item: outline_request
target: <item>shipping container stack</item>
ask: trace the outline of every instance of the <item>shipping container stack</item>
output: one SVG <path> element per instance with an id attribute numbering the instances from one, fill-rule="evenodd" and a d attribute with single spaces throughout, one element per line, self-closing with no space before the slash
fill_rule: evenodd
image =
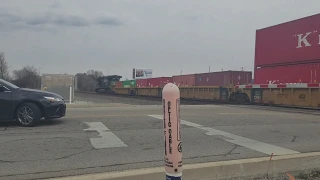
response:
<path id="1" fill-rule="evenodd" d="M 116 83 L 116 87 L 132 88 L 137 87 L 137 88 L 154 87 L 164 87 L 167 83 L 171 82 L 175 84 L 179 87 L 207 86 L 220 86 L 241 85 L 252 84 L 252 71 L 233 71 L 229 70 L 229 71 L 214 72 L 208 73 L 191 74 L 183 75 L 177 75 L 170 77 L 159 77 L 144 79 L 128 80 L 124 81 L 120 81 Z"/>
<path id="2" fill-rule="evenodd" d="M 154 78 L 151 78 L 147 79 L 147 87 L 162 87 L 166 84 L 172 81 L 171 79 L 173 78 L 170 77 L 158 77 Z"/>
<path id="3" fill-rule="evenodd" d="M 126 80 L 121 82 L 122 86 L 122 87 L 127 88 L 135 88 L 136 86 L 136 80 Z"/>
<path id="4" fill-rule="evenodd" d="M 148 83 L 147 84 L 147 79 L 137 79 L 136 82 L 136 84 L 138 88 L 142 88 L 147 87 Z"/>
<path id="5" fill-rule="evenodd" d="M 190 74 L 186 75 L 180 75 L 172 76 L 172 80 L 174 84 L 175 84 L 179 87 L 186 87 L 195 86 L 195 74 Z"/>
<path id="6" fill-rule="evenodd" d="M 250 84 L 252 80 L 252 72 L 250 71 L 223 71 L 219 72 L 213 72 L 209 73 L 195 74 L 195 86 L 224 86 L 239 85 L 243 85 Z"/>
<path id="7" fill-rule="evenodd" d="M 315 15 L 292 21 L 285 23 L 262 29 L 256 31 L 256 35 L 254 79 L 254 84 L 277 84 L 300 83 L 320 83 L 320 14 Z"/>
<path id="8" fill-rule="evenodd" d="M 171 77 L 154 77 L 156 78 L 141 79 L 137 79 L 137 87 L 162 87 L 166 84 L 170 82 L 171 82 L 172 77 L 171 79 Z"/>
<path id="9" fill-rule="evenodd" d="M 123 86 L 122 85 L 122 81 L 118 81 L 117 83 L 116 81 L 116 88 L 122 88 Z"/>
<path id="10" fill-rule="evenodd" d="M 170 82 L 172 82 L 172 77 L 154 77 L 156 78 L 141 79 L 131 80 L 121 81 L 118 83 L 117 83 L 116 87 L 124 87 L 126 88 L 131 87 L 131 88 L 135 87 L 139 88 L 152 87 L 162 87 L 166 84 Z"/>

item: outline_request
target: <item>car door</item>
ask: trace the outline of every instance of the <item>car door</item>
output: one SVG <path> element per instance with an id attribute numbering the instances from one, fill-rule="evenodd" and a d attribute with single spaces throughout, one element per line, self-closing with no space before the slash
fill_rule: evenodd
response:
<path id="1" fill-rule="evenodd" d="M 0 84 L 0 121 L 3 120 L 10 120 L 10 119 L 12 115 L 12 101 L 11 103 L 12 97 L 12 92 L 7 88 Z"/>

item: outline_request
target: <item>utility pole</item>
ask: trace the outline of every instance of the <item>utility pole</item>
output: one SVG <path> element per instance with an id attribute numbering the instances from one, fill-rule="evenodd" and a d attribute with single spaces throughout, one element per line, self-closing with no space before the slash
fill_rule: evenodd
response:
<path id="1" fill-rule="evenodd" d="M 209 74 L 210 72 L 210 65 L 209 67 Z"/>

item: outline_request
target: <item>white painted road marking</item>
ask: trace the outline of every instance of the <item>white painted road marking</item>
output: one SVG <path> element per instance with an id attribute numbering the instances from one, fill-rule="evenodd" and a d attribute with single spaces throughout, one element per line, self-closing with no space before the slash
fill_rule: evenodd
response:
<path id="1" fill-rule="evenodd" d="M 209 127 L 205 127 L 199 124 L 194 123 L 183 120 L 181 120 L 181 124 L 200 129 L 207 131 L 206 134 L 210 136 L 213 135 L 220 135 L 226 137 L 225 141 L 245 147 L 256 151 L 270 155 L 273 153 L 275 155 L 281 155 L 296 154 L 301 152 L 296 151 L 269 144 L 250 139 L 219 130 L 214 129 Z M 163 120 L 163 115 L 148 115 L 151 117 Z"/>
<path id="2" fill-rule="evenodd" d="M 99 132 L 99 135 L 97 135 L 102 137 L 100 138 L 90 138 L 90 141 L 94 148 L 97 149 L 107 148 L 122 147 L 127 147 L 127 145 L 107 128 L 103 123 L 99 122 L 85 122 L 89 127 L 88 129 L 84 129 L 84 131 L 95 131 Z"/>

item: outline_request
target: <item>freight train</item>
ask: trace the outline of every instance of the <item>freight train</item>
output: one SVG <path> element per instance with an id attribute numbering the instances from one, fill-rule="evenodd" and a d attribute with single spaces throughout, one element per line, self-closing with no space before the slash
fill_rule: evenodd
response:
<path id="1" fill-rule="evenodd" d="M 117 94 L 140 96 L 144 96 L 161 97 L 162 88 L 166 83 L 171 82 L 175 83 L 180 89 L 181 98 L 188 99 L 218 101 L 230 103 L 248 104 L 283 105 L 288 106 L 309 107 L 318 108 L 320 105 L 320 89 L 319 85 L 320 79 L 320 45 L 319 41 L 320 35 L 320 14 L 311 16 L 265 28 L 256 31 L 255 55 L 254 66 L 254 83 L 253 85 L 252 72 L 244 71 L 226 71 L 210 73 L 192 74 L 158 78 L 144 79 L 117 82 L 114 91 Z"/>
<path id="2" fill-rule="evenodd" d="M 320 107 L 320 84 L 317 83 L 313 84 L 282 84 L 238 85 L 228 87 L 216 86 L 201 86 L 179 87 L 181 99 L 194 100 L 208 101 L 225 103 L 240 104 L 267 105 L 272 105 L 292 107 L 316 108 Z M 139 88 L 137 87 L 133 88 L 129 88 L 119 87 L 114 89 L 114 93 L 121 95 L 139 96 L 156 97 L 162 97 L 162 87 L 151 87 Z"/>
<path id="3" fill-rule="evenodd" d="M 102 90 L 106 93 L 114 93 L 114 92 L 113 88 L 115 87 L 117 82 L 119 82 L 119 81 L 122 77 L 123 76 L 115 75 L 111 75 L 107 76 L 103 76 L 98 78 L 97 81 L 98 87 L 94 90 L 97 92 L 101 91 Z"/>
<path id="4" fill-rule="evenodd" d="M 122 87 L 127 88 L 129 87 L 132 88 L 139 87 L 137 88 L 152 87 L 163 87 L 166 83 L 170 82 L 174 83 L 179 87 L 202 86 L 225 86 L 245 84 L 252 84 L 252 71 L 234 71 L 228 70 L 230 71 L 224 71 L 204 73 L 191 74 L 181 75 L 176 75 L 168 77 L 160 77 L 130 80 L 116 82 L 116 87 L 118 88 Z"/>

